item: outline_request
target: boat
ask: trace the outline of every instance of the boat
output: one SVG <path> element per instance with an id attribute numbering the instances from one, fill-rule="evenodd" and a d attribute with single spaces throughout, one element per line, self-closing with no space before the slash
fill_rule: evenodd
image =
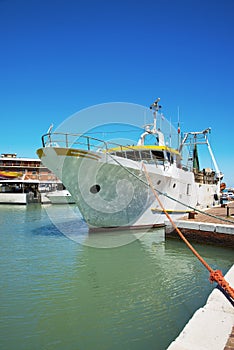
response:
<path id="1" fill-rule="evenodd" d="M 0 204 L 21 204 L 38 203 L 40 202 L 40 198 L 38 190 L 39 181 L 33 180 L 1 180 L 0 185 Z"/>
<path id="2" fill-rule="evenodd" d="M 50 169 L 57 176 L 70 192 L 90 230 L 109 228 L 117 229 L 155 227 L 165 224 L 166 217 L 162 207 L 174 218 L 178 218 L 188 212 L 203 208 L 211 207 L 219 202 L 220 182 L 223 176 L 219 169 L 208 139 L 210 128 L 200 131 L 181 134 L 179 123 L 177 131 L 162 114 L 159 97 L 147 110 L 153 119 L 153 123 L 145 125 L 140 134 L 138 140 L 132 145 L 116 143 L 91 136 L 87 133 L 74 134 L 69 132 L 50 132 L 42 136 L 42 147 L 36 151 L 44 165 Z M 200 168 L 198 150 L 201 145 L 206 145 L 211 159 L 214 165 L 214 170 L 209 167 Z M 158 201 L 149 185 L 148 177 L 150 178 L 154 189 L 157 193 L 162 205 Z"/>
<path id="3" fill-rule="evenodd" d="M 23 173 L 22 172 L 6 171 L 0 171 L 0 179 L 13 179 L 22 177 Z"/>
<path id="4" fill-rule="evenodd" d="M 68 190 L 64 189 L 60 190 L 57 190 L 48 192 L 48 194 L 46 194 L 46 196 L 52 204 L 74 204 L 75 202 L 73 198 L 69 192 Z"/>
<path id="5" fill-rule="evenodd" d="M 49 192 L 46 196 L 52 204 L 74 204 L 75 202 L 73 198 L 69 192 L 69 191 L 65 189 L 66 190 L 58 190 Z"/>
<path id="6" fill-rule="evenodd" d="M 60 182 L 54 174 L 42 164 L 40 159 L 34 158 L 17 157 L 17 153 L 1 154 L 0 159 L 0 204 L 22 204 L 37 203 L 48 204 L 52 202 L 46 195 L 52 191 L 55 191 L 60 186 Z M 61 198 L 63 193 L 61 192 Z"/>

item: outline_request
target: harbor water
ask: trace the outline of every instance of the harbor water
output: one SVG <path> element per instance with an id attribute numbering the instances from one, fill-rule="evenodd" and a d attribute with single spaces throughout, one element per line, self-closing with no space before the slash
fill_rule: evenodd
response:
<path id="1" fill-rule="evenodd" d="M 0 205 L 0 275 L 1 279 L 0 306 L 0 349 L 9 350 L 117 350 L 166 349 L 180 332 L 196 310 L 204 304 L 211 291 L 216 286 L 210 284 L 208 272 L 180 240 L 173 239 L 163 240 L 163 228 L 136 234 L 131 231 L 119 233 L 115 232 L 98 232 L 89 234 L 86 226 L 77 210 L 63 205 L 45 206 L 31 204 L 27 206 Z M 224 275 L 233 263 L 233 249 L 194 244 L 198 251 L 214 269 L 221 269 Z"/>

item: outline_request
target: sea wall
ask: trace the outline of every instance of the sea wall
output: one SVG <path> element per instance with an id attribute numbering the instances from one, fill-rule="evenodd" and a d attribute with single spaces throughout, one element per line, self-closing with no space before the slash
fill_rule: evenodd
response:
<path id="1" fill-rule="evenodd" d="M 170 345 L 167 350 L 219 350 L 234 349 L 232 339 L 234 320 L 234 308 L 232 304 L 219 289 L 215 288 L 210 295 L 205 306 L 197 310 L 193 316 L 177 338 Z M 234 264 L 225 276 L 226 279 L 233 288 L 234 286 Z"/>
<path id="2" fill-rule="evenodd" d="M 234 248 L 234 225 L 228 225 L 209 223 L 200 222 L 183 220 L 179 220 L 174 222 L 186 238 L 190 241 L 194 241 L 200 243 L 211 244 L 215 244 L 219 246 L 223 246 L 227 247 Z M 170 223 L 166 223 L 166 227 L 165 232 L 166 238 L 174 238 L 179 237 L 178 234 L 174 228 Z"/>

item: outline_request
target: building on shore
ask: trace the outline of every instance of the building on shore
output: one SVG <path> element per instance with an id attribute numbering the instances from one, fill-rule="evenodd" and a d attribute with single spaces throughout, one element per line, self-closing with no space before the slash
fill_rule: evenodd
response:
<path id="1" fill-rule="evenodd" d="M 25 158 L 17 157 L 17 154 L 8 153 L 10 154 L 1 154 L 0 159 L 0 204 L 17 204 L 40 203 L 50 203 L 50 201 L 46 194 L 61 191 L 61 195 L 64 187 L 60 180 L 47 168 L 42 163 L 40 159 L 36 158 Z"/>

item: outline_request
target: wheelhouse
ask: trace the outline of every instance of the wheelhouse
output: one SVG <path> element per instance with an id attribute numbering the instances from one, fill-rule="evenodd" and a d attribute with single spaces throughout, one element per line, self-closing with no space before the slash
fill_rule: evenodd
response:
<path id="1" fill-rule="evenodd" d="M 109 149 L 107 152 L 115 156 L 130 159 L 136 161 L 143 161 L 149 163 L 154 163 L 158 165 L 172 164 L 175 163 L 179 168 L 181 165 L 181 157 L 180 153 L 176 150 L 166 146 L 131 146 L 127 147 L 120 147 Z"/>

